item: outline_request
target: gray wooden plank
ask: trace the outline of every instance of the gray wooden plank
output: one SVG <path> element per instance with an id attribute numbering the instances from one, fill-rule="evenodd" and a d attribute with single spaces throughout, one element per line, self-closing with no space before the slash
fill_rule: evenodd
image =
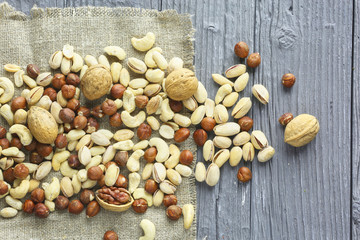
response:
<path id="1" fill-rule="evenodd" d="M 354 1 L 355 6 L 354 7 L 353 50 L 353 54 L 352 57 L 353 61 L 352 76 L 352 91 L 353 95 L 352 108 L 352 217 L 351 221 L 352 233 L 352 239 L 360 239 L 360 172 L 360 131 L 359 133 L 360 125 L 360 85 L 359 81 L 360 73 L 360 11 L 360 5 L 358 1 Z"/>
<path id="2" fill-rule="evenodd" d="M 193 24 L 196 29 L 195 39 L 195 60 L 196 74 L 199 79 L 206 87 L 211 98 L 214 98 L 218 87 L 213 81 L 211 77 L 211 73 L 222 73 L 230 66 L 241 61 L 233 53 L 234 44 L 240 40 L 246 41 L 252 49 L 254 42 L 254 18 L 255 10 L 253 1 L 244 1 L 240 5 L 237 0 L 220 1 L 181 1 L 163 0 L 162 9 L 175 9 L 179 12 L 193 14 Z M 238 167 L 232 168 L 226 164 L 221 170 L 222 176 L 218 185 L 213 188 L 209 187 L 204 183 L 197 184 L 198 207 L 197 211 L 198 231 L 198 239 L 237 239 L 249 239 L 250 233 L 250 200 L 251 184 L 239 184 L 236 176 Z M 203 161 L 201 148 L 198 152 L 198 161 Z"/>
<path id="3" fill-rule="evenodd" d="M 251 229 L 252 239 L 350 239 L 350 178 L 351 140 L 350 124 L 346 123 L 351 113 L 351 59 L 352 3 L 344 4 L 337 1 L 281 1 L 258 1 L 256 7 L 255 48 L 262 56 L 261 67 L 255 71 L 253 83 L 262 83 L 269 89 L 271 101 L 267 106 L 262 106 L 255 99 L 252 112 L 255 119 L 255 127 L 263 130 L 277 151 L 277 155 L 268 163 L 262 164 L 254 161 L 252 165 L 253 175 L 251 197 Z M 309 113 L 316 116 L 320 123 L 320 131 L 315 141 L 305 147 L 296 149 L 283 143 L 283 129 L 277 122 L 277 118 L 285 112 L 291 112 L 295 115 Z M 291 90 L 284 89 L 280 80 L 282 75 L 287 72 L 293 72 L 297 77 L 297 82 Z"/>

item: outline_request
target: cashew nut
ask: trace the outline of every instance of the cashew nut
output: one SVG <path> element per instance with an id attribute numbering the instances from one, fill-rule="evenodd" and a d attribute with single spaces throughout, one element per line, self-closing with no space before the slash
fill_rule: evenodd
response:
<path id="1" fill-rule="evenodd" d="M 131 42 L 134 48 L 139 51 L 143 52 L 148 50 L 154 45 L 155 41 L 155 34 L 151 32 L 149 32 L 142 38 L 137 38 L 133 37 L 131 40 Z"/>
<path id="2" fill-rule="evenodd" d="M 152 195 L 146 191 L 145 190 L 144 188 L 137 188 L 133 193 L 133 195 L 134 199 L 138 199 L 142 198 L 146 200 L 148 204 L 149 208 L 150 207 L 153 205 L 152 196 Z"/>
<path id="3" fill-rule="evenodd" d="M 137 115 L 133 116 L 131 116 L 129 112 L 125 111 L 122 111 L 121 114 L 121 118 L 125 126 L 130 127 L 128 128 L 133 128 L 137 127 L 142 123 L 145 121 L 146 115 L 144 111 L 140 111 Z"/>
<path id="4" fill-rule="evenodd" d="M 140 181 L 141 179 L 139 174 L 135 172 L 128 174 L 129 181 L 129 185 L 128 190 L 130 193 L 133 193 L 138 187 L 140 183 Z"/>
<path id="5" fill-rule="evenodd" d="M 0 109 L 0 113 L 10 126 L 12 126 L 14 121 L 14 116 L 11 110 L 11 109 L 10 105 L 6 104 L 4 104 Z"/>
<path id="6" fill-rule="evenodd" d="M 3 104 L 9 102 L 12 98 L 14 94 L 14 86 L 13 82 L 9 79 L 5 77 L 0 77 L 0 88 L 4 89 L 4 93 L 0 96 L 0 103 Z"/>
<path id="7" fill-rule="evenodd" d="M 72 61 L 72 65 L 70 69 L 73 72 L 79 72 L 81 69 L 84 63 L 83 58 L 78 54 L 74 52 L 73 55 Z"/>
<path id="8" fill-rule="evenodd" d="M 161 106 L 161 112 L 160 119 L 164 122 L 166 122 L 170 120 L 174 117 L 174 113 L 171 109 L 170 107 L 169 100 L 167 97 L 166 99 L 162 101 Z"/>
<path id="9" fill-rule="evenodd" d="M 124 50 L 120 47 L 116 46 L 108 46 L 104 48 L 104 53 L 105 51 L 108 55 L 117 57 L 120 60 L 124 60 L 126 58 L 126 54 Z"/>
<path id="10" fill-rule="evenodd" d="M 133 141 L 131 140 L 123 140 L 125 141 L 120 141 L 114 144 L 113 143 L 113 147 L 117 150 L 128 151 L 132 150 L 132 149 L 134 145 Z"/>
<path id="11" fill-rule="evenodd" d="M 165 162 L 169 157 L 169 148 L 167 144 L 163 139 L 157 137 L 153 137 L 155 138 L 150 139 L 149 144 L 151 147 L 154 146 L 157 148 L 157 152 L 156 159 L 157 162 Z"/>
<path id="12" fill-rule="evenodd" d="M 144 59 L 145 64 L 150 68 L 156 68 L 157 66 L 157 65 L 153 59 L 153 55 L 155 51 L 156 52 L 162 53 L 162 49 L 158 47 L 154 47 L 156 48 L 153 48 L 146 53 Z"/>
<path id="13" fill-rule="evenodd" d="M 29 129 L 25 126 L 21 124 L 14 124 L 14 125 L 10 127 L 9 132 L 12 134 L 17 134 L 18 138 L 19 137 L 22 144 L 22 145 L 26 146 L 30 144 L 32 142 L 33 138 L 33 137 Z"/>
<path id="14" fill-rule="evenodd" d="M 232 88 L 230 84 L 226 84 L 224 85 L 219 88 L 215 97 L 215 103 L 218 104 L 222 101 L 225 97 L 226 96 L 232 92 Z"/>
<path id="15" fill-rule="evenodd" d="M 179 162 L 180 155 L 180 151 L 178 147 L 176 145 L 172 144 L 169 147 L 169 152 L 171 156 L 165 161 L 164 165 L 169 169 L 174 168 Z"/>
<path id="16" fill-rule="evenodd" d="M 49 185 L 49 183 L 44 183 L 42 184 L 42 188 L 43 188 L 45 192 L 45 196 L 46 200 L 52 201 L 53 200 L 60 194 L 60 182 L 58 178 L 54 177 L 53 176 L 52 181 Z"/>
<path id="17" fill-rule="evenodd" d="M 134 151 L 141 149 L 141 150 L 147 148 L 149 144 L 148 140 L 143 140 L 139 142 L 134 145 L 132 149 Z"/>
<path id="18" fill-rule="evenodd" d="M 155 239 L 155 237 L 156 231 L 155 226 L 151 221 L 147 219 L 143 219 L 140 224 L 140 226 L 143 230 L 144 232 L 144 236 L 140 237 L 139 240 L 151 240 Z"/>
<path id="19" fill-rule="evenodd" d="M 140 167 L 140 158 L 144 155 L 144 151 L 142 150 L 136 150 L 129 158 L 127 162 L 126 166 L 130 172 L 135 172 L 139 171 Z"/>
<path id="20" fill-rule="evenodd" d="M 24 198 L 27 193 L 30 186 L 30 184 L 29 180 L 22 180 L 20 184 L 20 185 L 15 188 L 10 189 L 10 194 L 13 198 L 20 199 Z"/>
<path id="21" fill-rule="evenodd" d="M 194 206 L 191 204 L 185 204 L 183 207 L 184 224 L 184 228 L 187 229 L 189 229 L 191 226 L 194 219 L 195 212 L 194 210 Z"/>
<path id="22" fill-rule="evenodd" d="M 35 179 L 32 179 L 28 182 L 30 182 L 30 187 L 29 185 L 28 193 L 32 192 L 33 190 L 39 187 L 40 183 L 41 182 Z"/>
<path id="23" fill-rule="evenodd" d="M 69 157 L 70 156 L 70 152 L 65 150 L 66 151 L 59 152 L 54 154 L 52 160 L 52 166 L 54 170 L 55 171 L 59 171 L 60 169 L 60 167 L 61 163 L 65 162 Z"/>
<path id="24" fill-rule="evenodd" d="M 123 107 L 126 111 L 130 113 L 134 111 L 136 107 L 135 102 L 135 97 L 132 91 L 126 89 L 123 95 Z"/>
<path id="25" fill-rule="evenodd" d="M 69 177 L 69 178 L 73 176 L 75 174 L 77 174 L 78 170 L 76 170 L 70 167 L 68 163 L 68 161 L 65 161 L 61 163 L 60 170 L 61 174 L 65 177 Z"/>

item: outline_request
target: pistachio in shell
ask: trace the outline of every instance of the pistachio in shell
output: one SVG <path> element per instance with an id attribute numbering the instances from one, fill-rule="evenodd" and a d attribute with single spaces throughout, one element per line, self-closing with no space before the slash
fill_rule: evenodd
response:
<path id="1" fill-rule="evenodd" d="M 90 100 L 94 100 L 98 99 L 107 94 L 112 84 L 112 77 L 110 72 L 108 68 L 103 65 L 99 64 L 97 65 L 91 66 L 85 73 L 81 80 L 80 84 L 82 92 L 87 99 Z"/>
<path id="2" fill-rule="evenodd" d="M 58 134 L 58 126 L 55 119 L 54 118 L 46 109 L 40 107 L 34 106 L 32 106 L 29 111 L 28 114 L 27 120 L 29 129 L 38 142 L 46 144 L 52 144 L 55 140 Z"/>
<path id="3" fill-rule="evenodd" d="M 167 93 L 170 98 L 177 101 L 181 101 L 189 98 L 196 92 L 198 85 L 198 80 L 195 75 L 193 71 L 190 70 L 185 68 L 181 68 L 173 71 L 168 75 L 165 81 L 165 88 Z"/>
<path id="4" fill-rule="evenodd" d="M 296 147 L 300 147 L 305 145 L 312 141 L 314 139 L 318 132 L 320 128 L 318 120 L 314 116 L 307 114 L 301 114 L 296 117 L 287 124 L 286 127 L 284 135 L 284 141 L 292 146 Z"/>

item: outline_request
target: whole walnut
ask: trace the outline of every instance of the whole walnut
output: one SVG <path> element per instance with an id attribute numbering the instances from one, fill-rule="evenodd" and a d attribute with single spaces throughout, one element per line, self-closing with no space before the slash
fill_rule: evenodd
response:
<path id="1" fill-rule="evenodd" d="M 112 77 L 110 72 L 108 68 L 103 65 L 99 64 L 97 65 L 91 66 L 85 73 L 81 80 L 80 85 L 82 92 L 87 99 L 92 100 L 98 99 L 105 95 L 106 95 L 110 88 L 112 83 Z"/>
<path id="2" fill-rule="evenodd" d="M 195 75 L 193 71 L 192 71 L 188 69 L 183 68 L 175 70 L 168 75 L 165 82 L 165 88 L 167 93 L 170 98 L 177 101 L 181 101 L 189 98 L 196 92 L 198 85 L 198 80 Z"/>

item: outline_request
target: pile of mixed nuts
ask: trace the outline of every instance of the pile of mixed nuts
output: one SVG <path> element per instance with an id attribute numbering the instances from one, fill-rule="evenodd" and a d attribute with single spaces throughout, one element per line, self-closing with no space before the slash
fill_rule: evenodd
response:
<path id="1" fill-rule="evenodd" d="M 14 81 L 0 76 L 0 113 L 11 127 L 7 130 L 0 126 L 0 198 L 4 198 L 9 207 L 2 208 L 0 215 L 5 218 L 15 217 L 20 209 L 29 214 L 33 213 L 40 218 L 47 218 L 51 211 L 68 209 L 69 213 L 80 214 L 86 206 L 86 217 L 95 217 L 102 208 L 112 211 L 125 211 L 131 207 L 138 213 L 144 213 L 148 207 L 165 205 L 168 219 L 177 220 L 183 215 L 185 229 L 190 228 L 194 218 L 194 205 L 188 204 L 178 207 L 175 193 L 183 178 L 192 176 L 193 153 L 188 150 L 181 151 L 177 145 L 189 138 L 191 125 L 202 126 L 193 133 L 193 141 L 203 148 L 203 159 L 211 163 L 206 167 L 202 160 L 196 164 L 195 179 L 213 186 L 219 182 L 220 168 L 228 161 L 234 168 L 241 160 L 254 161 L 255 149 L 260 150 L 256 158 L 262 162 L 270 161 L 276 150 L 269 145 L 266 136 L 259 130 L 252 130 L 253 120 L 246 115 L 253 105 L 249 97 L 239 98 L 239 94 L 247 85 L 249 78 L 245 64 L 237 64 L 226 70 L 225 75 L 212 74 L 214 81 L 220 85 L 214 100 L 210 99 L 204 86 L 191 70 L 183 68 L 183 61 L 176 56 L 167 62 L 160 47 L 153 47 L 156 35 L 150 32 L 143 37 L 131 39 L 132 46 L 137 50 L 145 53 L 144 60 L 132 57 L 127 58 L 127 68 L 119 62 L 126 59 L 126 52 L 118 46 L 106 46 L 103 51 L 110 57 L 101 54 L 98 58 L 88 55 L 83 58 L 69 44 L 50 56 L 49 65 L 57 73 L 41 72 L 37 65 L 29 64 L 24 71 L 15 64 L 5 64 L 5 70 L 14 73 Z M 301 146 L 311 141 L 319 129 L 318 121 L 311 115 L 303 114 L 292 120 L 292 115 L 286 114 L 278 120 L 286 126 L 285 141 L 294 146 Z M 269 93 L 263 85 L 255 84 L 252 88 L 253 95 L 263 104 L 269 103 Z M 140 224 L 147 239 L 155 239 L 155 224 L 144 218 Z M 249 52 L 247 43 L 241 42 L 235 45 L 235 54 L 242 58 L 247 57 Z M 100 105 L 90 108 L 80 102 L 81 93 L 89 101 L 108 96 Z M 251 170 L 243 166 L 238 172 L 239 181 L 246 182 L 251 179 Z M 109 125 L 120 128 L 115 133 L 100 127 L 99 118 L 109 117 Z M 259 53 L 252 53 L 247 60 L 248 67 L 257 67 L 261 61 Z M 51 182 L 40 183 L 52 170 L 61 173 L 61 178 L 53 177 Z M 103 239 L 117 239 L 117 233 L 108 230 Z M 25 82 L 26 87 L 19 96 L 14 97 L 15 87 L 22 87 Z M 295 82 L 295 77 L 283 76 L 283 82 L 288 86 L 291 81 Z M 229 122 L 228 108 L 234 107 L 230 115 L 239 122 Z M 140 175 L 140 162 L 144 158 L 146 164 Z M 126 168 L 130 173 L 126 176 L 120 173 L 120 168 Z M 214 140 L 208 140 L 208 131 L 215 134 Z M 131 79 L 129 70 L 140 77 Z M 141 180 L 146 181 L 144 188 L 139 187 Z M 158 131 L 160 137 L 152 136 L 153 131 Z M 78 199 L 68 200 L 78 193 Z M 167 144 L 172 139 L 178 144 Z M 118 59 L 110 64 L 109 59 Z M 190 118 L 185 112 L 192 112 Z"/>

